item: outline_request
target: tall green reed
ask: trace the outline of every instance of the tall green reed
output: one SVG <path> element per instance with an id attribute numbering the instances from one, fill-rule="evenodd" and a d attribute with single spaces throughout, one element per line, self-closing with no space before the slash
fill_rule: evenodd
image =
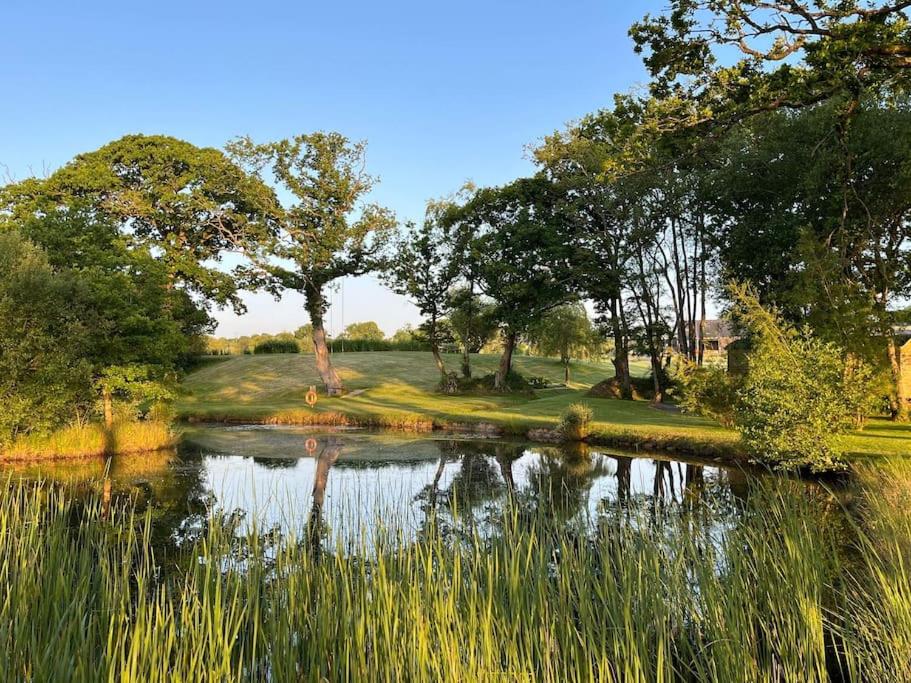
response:
<path id="1" fill-rule="evenodd" d="M 302 527 L 280 534 L 262 532 L 254 522 L 242 533 L 214 512 L 203 535 L 174 555 L 157 557 L 151 549 L 152 516 L 137 514 L 128 501 L 108 508 L 100 498 L 79 499 L 54 486 L 10 483 L 0 509 L 0 680 L 263 681 L 373 680 L 384 681 L 708 681 L 901 680 L 907 673 L 911 628 L 907 564 L 911 526 L 906 517 L 865 502 L 868 517 L 849 529 L 853 552 L 844 554 L 846 529 L 836 523 L 832 501 L 777 480 L 756 489 L 739 513 L 721 519 L 699 508 L 612 508 L 594 524 L 559 524 L 542 512 L 529 512 L 517 503 L 498 510 L 496 524 L 467 524 L 456 533 L 458 511 L 444 524 L 433 514 L 416 530 L 396 516 L 379 519 L 345 542 L 339 533 L 315 546 L 312 531 Z"/>

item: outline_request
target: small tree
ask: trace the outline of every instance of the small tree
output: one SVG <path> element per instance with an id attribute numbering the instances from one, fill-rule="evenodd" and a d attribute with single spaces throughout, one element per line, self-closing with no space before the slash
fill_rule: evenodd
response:
<path id="1" fill-rule="evenodd" d="M 526 333 L 530 325 L 548 311 L 571 300 L 575 283 L 572 240 L 566 232 L 573 228 L 558 200 L 558 188 L 540 173 L 532 178 L 520 179 L 506 186 L 479 190 L 468 202 L 450 215 L 461 228 L 460 234 L 471 236 L 465 260 L 469 262 L 473 278 L 481 292 L 495 302 L 497 318 L 500 324 L 504 346 L 494 383 L 495 389 L 506 390 L 513 354 L 520 336 Z"/>
<path id="2" fill-rule="evenodd" d="M 387 277 L 390 287 L 396 292 L 409 298 L 418 308 L 425 321 L 422 329 L 426 334 L 435 361 L 441 376 L 441 385 L 446 383 L 447 372 L 440 352 L 441 334 L 441 321 L 446 312 L 448 292 L 459 276 L 459 264 L 453 255 L 454 247 L 452 232 L 439 218 L 440 211 L 445 211 L 448 205 L 430 203 L 424 222 L 420 227 L 410 224 L 395 246 L 395 254 L 390 260 L 387 272 Z"/>
<path id="3" fill-rule="evenodd" d="M 584 306 L 580 303 L 572 303 L 555 308 L 546 314 L 529 328 L 528 338 L 537 351 L 545 355 L 558 356 L 564 369 L 565 382 L 570 382 L 570 364 L 572 358 L 585 357 L 594 351 L 598 344 L 598 336 L 592 326 Z"/>
<path id="4" fill-rule="evenodd" d="M 480 296 L 473 293 L 470 287 L 458 287 L 450 291 L 447 304 L 449 325 L 462 351 L 462 375 L 467 378 L 471 378 L 470 354 L 479 352 L 495 335 L 498 329 L 495 306 Z"/>
<path id="5" fill-rule="evenodd" d="M 148 405 L 171 397 L 169 388 L 182 361 L 199 350 L 209 315 L 182 289 L 169 289 L 170 276 L 166 265 L 146 249 L 130 243 L 119 231 L 116 223 L 90 209 L 72 208 L 21 221 L 19 229 L 37 249 L 49 270 L 50 281 L 37 280 L 68 292 L 58 303 L 58 310 L 42 309 L 41 298 L 27 289 L 18 292 L 18 304 L 10 298 L 8 321 L 12 326 L 17 316 L 15 306 L 31 307 L 44 318 L 44 322 L 23 323 L 26 329 L 55 329 L 58 337 L 55 343 L 60 349 L 73 348 L 73 341 L 80 340 L 79 357 L 69 361 L 70 366 L 88 368 L 90 382 L 76 395 L 68 396 L 70 418 L 82 417 L 85 408 L 100 399 L 101 413 L 108 427 L 113 423 L 115 399 L 126 399 L 137 412 L 145 412 Z M 35 359 L 22 361 L 24 369 L 52 363 Z M 54 383 L 42 380 L 43 386 L 58 397 L 67 393 L 53 388 Z M 25 262 L 38 263 L 29 257 Z"/>
<path id="6" fill-rule="evenodd" d="M 838 436 L 851 429 L 869 393 L 863 389 L 871 375 L 833 344 L 821 342 L 806 329 L 799 331 L 785 324 L 776 312 L 763 308 L 754 292 L 747 286 L 737 284 L 729 286 L 729 292 L 736 305 L 736 313 L 744 327 L 749 331 L 753 346 L 750 356 L 750 369 L 738 396 L 734 422 L 745 443 L 757 457 L 781 467 L 808 467 L 815 471 L 831 470 L 839 466 L 842 453 Z"/>
<path id="7" fill-rule="evenodd" d="M 50 431 L 76 416 L 79 407 L 91 394 L 91 366 L 85 357 L 87 333 L 79 315 L 80 301 L 79 283 L 69 276 L 59 277 L 52 270 L 44 253 L 15 232 L 0 232 L 0 365 L 0 446 L 23 433 Z"/>

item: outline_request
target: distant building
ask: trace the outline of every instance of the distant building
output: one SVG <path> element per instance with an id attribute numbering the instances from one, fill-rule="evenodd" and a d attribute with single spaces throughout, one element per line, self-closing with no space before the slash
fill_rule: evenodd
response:
<path id="1" fill-rule="evenodd" d="M 729 322 L 725 320 L 705 320 L 703 341 L 705 350 L 718 351 L 725 351 L 730 344 L 740 339 Z"/>
<path id="2" fill-rule="evenodd" d="M 724 320 L 713 319 L 704 321 L 704 326 L 703 347 L 705 351 L 725 351 L 729 345 L 740 338 L 734 331 L 730 323 Z M 671 347 L 675 350 L 680 351 L 676 333 L 671 340 Z M 691 330 L 697 330 L 700 324 L 698 320 L 691 324 Z"/>

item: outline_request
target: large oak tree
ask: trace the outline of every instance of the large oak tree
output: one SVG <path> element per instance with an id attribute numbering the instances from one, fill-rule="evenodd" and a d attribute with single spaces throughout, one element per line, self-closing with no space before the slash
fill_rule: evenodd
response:
<path id="1" fill-rule="evenodd" d="M 306 309 L 311 321 L 317 367 L 328 395 L 340 395 L 343 391 L 342 381 L 331 363 L 324 322 L 329 305 L 326 288 L 340 278 L 363 275 L 381 267 L 383 250 L 392 236 L 396 221 L 391 211 L 364 201 L 377 179 L 366 172 L 366 145 L 362 142 L 352 142 L 337 132 L 317 132 L 259 145 L 248 138 L 237 139 L 228 146 L 229 153 L 267 181 L 277 182 L 290 197 L 290 202 L 280 213 L 280 231 L 270 250 L 259 262 L 276 286 L 300 292 L 304 296 Z"/>

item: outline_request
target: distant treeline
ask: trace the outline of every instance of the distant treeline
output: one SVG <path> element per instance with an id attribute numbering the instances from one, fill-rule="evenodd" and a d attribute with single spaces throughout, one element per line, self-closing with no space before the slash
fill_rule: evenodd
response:
<path id="1" fill-rule="evenodd" d="M 330 352 L 405 351 L 430 351 L 429 340 L 419 331 L 407 326 L 397 331 L 392 337 L 386 338 L 379 326 L 372 321 L 349 324 L 339 337 L 327 341 Z M 294 332 L 283 332 L 275 334 L 260 334 L 233 338 L 207 337 L 206 353 L 210 355 L 235 355 L 297 353 L 312 353 L 314 349 L 312 334 L 312 327 L 308 324 L 299 328 Z"/>

